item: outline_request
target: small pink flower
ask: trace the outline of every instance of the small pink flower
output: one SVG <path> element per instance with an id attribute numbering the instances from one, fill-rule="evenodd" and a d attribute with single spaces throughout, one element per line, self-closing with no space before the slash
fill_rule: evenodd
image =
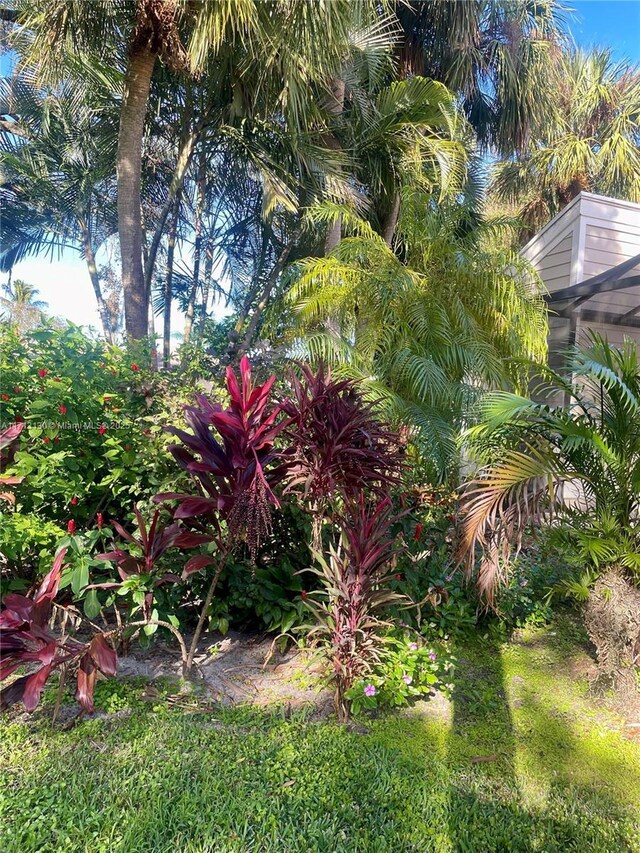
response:
<path id="1" fill-rule="evenodd" d="M 48 370 L 44 369 L 40 369 L 38 372 L 39 377 L 43 380 L 46 376 L 48 372 Z"/>
<path id="2" fill-rule="evenodd" d="M 437 657 L 435 652 L 431 651 L 428 656 L 431 661 L 434 662 L 435 662 Z"/>
<path id="3" fill-rule="evenodd" d="M 78 499 L 75 495 L 70 501 L 71 505 L 77 505 Z"/>
<path id="4" fill-rule="evenodd" d="M 104 522 L 102 513 L 98 512 L 96 516 L 96 522 L 98 529 L 102 529 Z"/>
<path id="5" fill-rule="evenodd" d="M 131 370 L 135 372 L 139 371 L 139 366 L 135 363 L 131 365 Z"/>
<path id="6" fill-rule="evenodd" d="M 10 398 L 9 397 L 7 394 L 2 394 L 1 397 L 2 401 L 9 401 Z"/>
<path id="7" fill-rule="evenodd" d="M 410 685 L 412 682 L 412 676 L 408 675 L 404 675 L 403 678 L 403 682 L 404 680 L 405 684 Z"/>
<path id="8" fill-rule="evenodd" d="M 409 644 L 409 648 L 411 651 L 415 651 L 419 648 L 418 647 L 417 643 L 413 642 Z"/>
<path id="9" fill-rule="evenodd" d="M 100 436 L 104 435 L 106 431 L 106 427 L 103 425 L 101 425 L 98 430 Z"/>
<path id="10" fill-rule="evenodd" d="M 367 697 L 371 697 L 375 696 L 377 691 L 376 690 L 375 686 L 371 684 L 367 684 L 364 688 L 364 693 Z"/>
<path id="11" fill-rule="evenodd" d="M 18 394 L 21 393 L 21 389 L 19 386 L 15 386 L 14 389 L 14 393 Z"/>
<path id="12" fill-rule="evenodd" d="M 67 526 L 68 532 L 70 535 L 74 535 L 76 530 L 76 526 L 75 521 L 74 519 L 70 519 Z"/>
<path id="13" fill-rule="evenodd" d="M 302 600 L 305 600 L 307 598 L 308 594 L 306 590 L 302 590 L 301 592 L 301 596 Z"/>
<path id="14" fill-rule="evenodd" d="M 520 581 L 520 587 L 524 588 L 525 587 L 528 585 L 528 580 L 524 579 Z"/>
<path id="15" fill-rule="evenodd" d="M 64 415 L 67 413 L 67 409 L 65 405 L 63 403 L 61 406 L 60 404 L 59 410 L 60 414 Z"/>

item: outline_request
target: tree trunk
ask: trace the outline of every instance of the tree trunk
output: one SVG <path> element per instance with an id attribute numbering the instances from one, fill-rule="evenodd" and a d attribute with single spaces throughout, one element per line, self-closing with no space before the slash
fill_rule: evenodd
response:
<path id="1" fill-rule="evenodd" d="M 198 339 L 202 341 L 207 313 L 213 266 L 213 251 L 212 238 L 210 237 L 207 242 L 205 262 L 205 269 L 203 285 L 201 308 L 201 312 L 198 325 Z"/>
<path id="2" fill-rule="evenodd" d="M 180 192 L 174 200 L 172 216 L 169 233 L 167 256 L 167 265 L 164 288 L 163 333 L 163 362 L 165 370 L 170 367 L 171 351 L 170 339 L 171 331 L 172 285 L 174 259 L 180 203 Z"/>
<path id="3" fill-rule="evenodd" d="M 391 247 L 400 211 L 400 195 L 397 191 L 394 196 L 392 206 L 383 230 L 383 238 L 388 246 Z"/>
<path id="4" fill-rule="evenodd" d="M 299 230 L 296 230 L 292 236 L 290 241 L 282 250 L 266 282 L 257 305 L 249 322 L 245 336 L 239 352 L 246 353 L 252 343 L 259 322 L 268 304 L 272 292 L 285 266 L 299 234 Z"/>
<path id="5" fill-rule="evenodd" d="M 103 297 L 93 249 L 87 227 L 82 221 L 80 227 L 84 257 L 87 265 L 91 281 L 97 301 L 98 309 L 105 337 L 108 343 L 113 343 L 113 338 L 111 324 L 111 319 L 108 308 Z"/>
<path id="6" fill-rule="evenodd" d="M 330 81 L 331 92 L 326 102 L 326 109 L 331 115 L 336 117 L 340 115 L 344 109 L 345 89 L 345 81 L 341 79 L 335 78 Z M 328 255 L 341 241 L 342 218 L 338 217 L 335 223 L 329 229 L 325 241 L 325 255 Z M 327 147 L 333 150 L 341 150 L 340 144 L 332 132 L 323 135 L 323 141 Z"/>
<path id="7" fill-rule="evenodd" d="M 200 133 L 200 127 L 192 132 L 182 144 L 178 157 L 175 171 L 170 185 L 167 199 L 160 212 L 157 226 L 152 239 L 145 265 L 145 280 L 149 290 L 154 268 L 155 261 L 167 218 L 172 209 L 176 197 L 181 193 L 186 172 L 190 162 L 194 148 Z"/>
<path id="8" fill-rule="evenodd" d="M 183 340 L 185 344 L 190 340 L 193 323 L 200 273 L 200 267 L 202 244 L 202 223 L 206 192 L 206 161 L 202 153 L 198 169 L 197 190 L 194 229 L 195 233 L 194 240 L 194 257 L 193 280 L 188 302 Z"/>
<path id="9" fill-rule="evenodd" d="M 125 325 L 129 339 L 142 340 L 147 334 L 148 300 L 142 258 L 141 165 L 144 125 L 151 81 L 156 55 L 148 45 L 132 48 L 129 57 L 125 80 L 125 87 L 121 111 L 116 164 L 117 176 L 117 192 L 118 226 L 122 263 L 122 282 L 124 297 Z"/>

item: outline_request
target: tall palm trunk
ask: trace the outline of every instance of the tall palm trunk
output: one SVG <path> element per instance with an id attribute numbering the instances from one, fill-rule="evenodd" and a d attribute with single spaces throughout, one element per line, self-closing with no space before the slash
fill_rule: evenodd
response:
<path id="1" fill-rule="evenodd" d="M 399 216 L 400 208 L 400 194 L 397 190 L 393 199 L 392 205 L 385 223 L 382 236 L 388 246 L 392 246 L 393 239 Z"/>
<path id="2" fill-rule="evenodd" d="M 205 269 L 202 293 L 201 310 L 198 326 L 198 339 L 202 341 L 205 326 L 213 268 L 213 241 L 210 235 L 208 240 L 205 255 Z"/>
<path id="3" fill-rule="evenodd" d="M 283 248 L 273 268 L 266 281 L 258 302 L 250 319 L 244 339 L 241 348 L 241 352 L 246 353 L 251 346 L 260 321 L 269 303 L 270 297 L 280 278 L 291 252 L 294 248 L 300 233 L 299 226 L 292 235 L 290 240 Z"/>
<path id="4" fill-rule="evenodd" d="M 95 257 L 88 230 L 84 222 L 80 222 L 80 228 L 83 251 L 89 274 L 96 298 L 98 309 L 105 338 L 109 344 L 113 342 L 110 314 L 102 293 Z"/>
<path id="5" fill-rule="evenodd" d="M 163 362 L 166 370 L 170 365 L 171 349 L 170 345 L 171 327 L 172 285 L 174 259 L 180 203 L 180 194 L 178 194 L 174 201 L 172 216 L 169 233 L 167 256 L 167 265 L 164 289 L 163 332 Z"/>
<path id="6" fill-rule="evenodd" d="M 198 170 L 197 189 L 194 229 L 195 234 L 194 241 L 194 256 L 193 279 L 187 307 L 183 341 L 187 344 L 190 339 L 195 311 L 195 306 L 200 275 L 200 268 L 202 248 L 202 227 L 204 207 L 206 195 L 206 161 L 203 153 L 201 153 Z"/>
<path id="7" fill-rule="evenodd" d="M 345 96 L 345 81 L 341 79 L 335 78 L 330 81 L 331 93 L 327 99 L 326 108 L 330 115 L 337 117 L 343 112 Z M 325 254 L 327 255 L 340 244 L 342 228 L 342 218 L 338 217 L 335 222 L 331 225 L 326 236 L 325 243 Z M 333 133 L 326 133 L 323 140 L 327 147 L 336 151 L 341 150 L 340 144 Z"/>
<path id="8" fill-rule="evenodd" d="M 157 56 L 148 45 L 132 46 L 129 56 L 120 120 L 117 154 L 117 193 L 118 225 L 122 264 L 122 283 L 124 295 L 125 323 L 127 335 L 134 340 L 144 338 L 147 333 L 148 311 L 148 296 L 145 282 L 142 255 L 141 184 L 141 165 L 144 125 L 152 75 Z"/>

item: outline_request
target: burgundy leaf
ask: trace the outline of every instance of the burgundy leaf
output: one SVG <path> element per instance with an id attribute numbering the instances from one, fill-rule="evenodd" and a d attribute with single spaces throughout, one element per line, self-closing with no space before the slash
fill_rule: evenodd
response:
<path id="1" fill-rule="evenodd" d="M 42 691 L 53 667 L 52 663 L 42 667 L 35 673 L 26 677 L 22 698 L 23 703 L 27 712 L 32 712 L 38 705 Z"/>
<path id="2" fill-rule="evenodd" d="M 108 643 L 104 634 L 96 634 L 91 642 L 89 652 L 93 660 L 100 671 L 106 675 L 112 676 L 115 675 L 117 666 L 117 656 L 115 651 Z"/>
<path id="3" fill-rule="evenodd" d="M 93 699 L 95 684 L 97 676 L 97 670 L 89 653 L 87 652 L 82 656 L 78 670 L 77 677 L 77 687 L 75 696 L 83 709 L 89 713 L 93 713 L 94 709 L 94 703 Z"/>
<path id="4" fill-rule="evenodd" d="M 175 540 L 175 546 L 179 548 L 190 548 L 211 542 L 214 538 L 212 536 L 205 534 L 199 534 L 191 532 L 182 532 Z"/>
<path id="5" fill-rule="evenodd" d="M 182 575 L 182 579 L 186 579 L 191 574 L 209 565 L 215 564 L 213 558 L 207 555 L 195 555 L 185 564 Z"/>

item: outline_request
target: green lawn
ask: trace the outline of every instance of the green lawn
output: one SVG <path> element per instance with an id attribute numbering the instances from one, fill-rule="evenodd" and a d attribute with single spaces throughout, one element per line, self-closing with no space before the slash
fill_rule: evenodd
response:
<path id="1" fill-rule="evenodd" d="M 7 853 L 36 851 L 149 852 L 265 851 L 478 851 L 640 852 L 640 745 L 620 737 L 618 720 L 585 699 L 585 683 L 571 676 L 571 661 L 583 659 L 565 627 L 536 630 L 519 643 L 499 646 L 487 640 L 461 649 L 457 696 L 447 716 L 390 716 L 367 724 L 368 734 L 299 718 L 285 720 L 278 711 L 237 710 L 217 713 L 187 713 L 159 698 L 154 705 L 141 701 L 142 684 L 99 684 L 99 705 L 113 714 L 105 718 L 85 721 L 68 731 L 53 729 L 43 714 L 28 723 L 10 720 L 3 725 L 0 849 Z"/>

